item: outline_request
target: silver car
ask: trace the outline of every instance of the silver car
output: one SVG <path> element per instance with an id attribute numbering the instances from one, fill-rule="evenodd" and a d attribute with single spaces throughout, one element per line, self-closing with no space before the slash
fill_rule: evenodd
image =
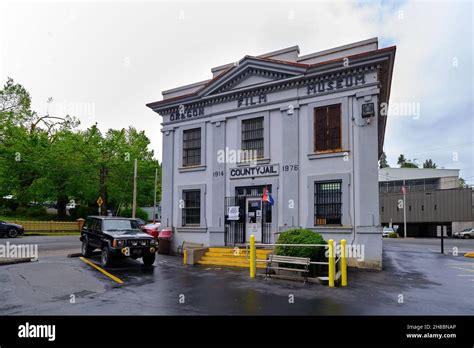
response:
<path id="1" fill-rule="evenodd" d="M 467 228 L 465 229 L 461 230 L 463 231 L 455 232 L 453 235 L 453 237 L 458 238 L 466 238 L 464 239 L 474 238 L 474 228 Z"/>

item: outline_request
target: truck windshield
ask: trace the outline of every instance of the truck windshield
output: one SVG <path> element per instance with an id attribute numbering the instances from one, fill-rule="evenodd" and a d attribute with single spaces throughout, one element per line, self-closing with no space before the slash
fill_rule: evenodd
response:
<path id="1" fill-rule="evenodd" d="M 114 231 L 124 230 L 137 229 L 139 228 L 137 222 L 133 220 L 129 220 L 125 219 L 124 220 L 116 219 L 112 219 L 108 220 L 104 220 L 103 223 L 103 230 Z"/>

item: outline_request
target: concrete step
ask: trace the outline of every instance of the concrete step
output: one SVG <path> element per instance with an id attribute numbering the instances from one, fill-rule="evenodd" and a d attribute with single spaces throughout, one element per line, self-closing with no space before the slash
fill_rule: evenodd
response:
<path id="1" fill-rule="evenodd" d="M 211 247 L 210 249 L 209 247 L 209 252 L 232 254 L 235 254 L 237 250 L 232 248 L 221 248 Z M 273 252 L 273 250 L 263 249 L 257 249 L 256 252 L 258 254 L 268 254 Z M 246 249 L 244 248 L 239 248 L 238 250 L 239 255 L 246 255 Z"/>
<path id="2" fill-rule="evenodd" d="M 207 252 L 206 251 L 205 256 L 221 257 L 238 258 L 247 259 L 248 257 L 245 253 L 243 254 L 236 255 L 229 253 L 208 252 Z M 257 257 L 257 259 L 268 259 L 267 254 L 260 253 L 256 255 Z"/>
<path id="3" fill-rule="evenodd" d="M 247 262 L 238 262 L 218 261 L 205 260 L 202 260 L 198 261 L 198 264 L 207 265 L 225 266 L 234 267 L 249 268 L 249 263 Z M 263 263 L 261 264 L 257 263 L 257 268 L 259 269 L 263 269 L 266 267 Z"/>

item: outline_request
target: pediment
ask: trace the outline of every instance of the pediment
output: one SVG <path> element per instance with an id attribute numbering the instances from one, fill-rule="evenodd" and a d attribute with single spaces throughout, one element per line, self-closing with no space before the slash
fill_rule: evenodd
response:
<path id="1" fill-rule="evenodd" d="M 304 69 L 288 65 L 283 63 L 263 62 L 246 58 L 219 76 L 207 86 L 199 94 L 202 96 L 214 95 L 243 89 L 271 82 L 288 78 L 302 74 Z"/>

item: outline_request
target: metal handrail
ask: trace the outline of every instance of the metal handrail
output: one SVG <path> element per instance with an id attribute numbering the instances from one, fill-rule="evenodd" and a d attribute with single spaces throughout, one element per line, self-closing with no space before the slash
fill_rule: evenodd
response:
<path id="1" fill-rule="evenodd" d="M 252 243 L 254 252 L 256 253 L 257 247 L 273 247 L 277 246 L 296 247 L 319 247 L 330 248 L 330 244 L 332 245 L 333 255 L 330 259 L 334 259 L 333 264 L 329 258 L 328 262 L 316 261 L 310 261 L 310 264 L 328 265 L 331 275 L 331 267 L 333 276 L 329 276 L 329 286 L 332 287 L 334 286 L 334 279 L 338 274 L 342 279 L 342 286 L 347 286 L 346 256 L 347 258 L 346 251 L 342 252 L 342 250 L 336 251 L 337 242 L 336 244 L 331 239 L 328 244 L 290 244 L 268 243 L 255 243 L 252 239 L 255 236 L 251 236 L 251 243 L 247 243 L 245 244 L 246 256 L 246 260 L 249 260 L 249 248 Z M 251 273 L 251 277 L 255 277 L 255 267 L 250 265 Z M 255 266 L 257 262 L 268 262 L 265 260 L 257 259 L 255 254 Z M 346 242 L 344 239 L 341 242 L 342 247 L 345 248 Z M 338 267 L 338 262 L 340 270 L 336 271 Z M 344 260 L 342 259 L 344 254 Z"/>

